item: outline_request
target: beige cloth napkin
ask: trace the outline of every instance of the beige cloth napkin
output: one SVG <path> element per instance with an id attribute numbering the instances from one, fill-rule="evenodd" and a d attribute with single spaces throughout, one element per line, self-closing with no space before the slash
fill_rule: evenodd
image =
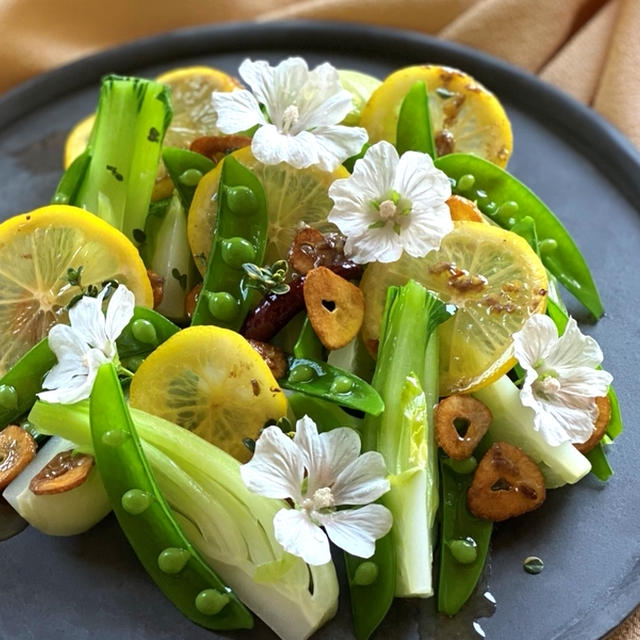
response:
<path id="1" fill-rule="evenodd" d="M 38 73 L 104 48 L 145 36 L 187 26 L 233 20 L 301 18 L 353 21 L 407 29 L 440 36 L 483 50 L 535 73 L 581 100 L 609 120 L 640 148 L 640 40 L 640 0 L 384 0 L 189 0 L 157 0 L 153 3 L 139 0 L 0 0 L 0 93 Z M 610 636 L 609 640 L 640 640 L 640 609 Z"/>

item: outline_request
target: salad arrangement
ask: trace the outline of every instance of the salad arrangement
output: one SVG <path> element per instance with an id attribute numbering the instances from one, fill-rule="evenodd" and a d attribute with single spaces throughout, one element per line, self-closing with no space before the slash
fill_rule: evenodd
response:
<path id="1" fill-rule="evenodd" d="M 437 597 L 438 611 L 454 616 L 470 596 L 484 567 L 493 524 L 541 506 L 548 489 L 576 482 L 591 471 L 604 481 L 611 474 L 604 448 L 622 429 L 610 375 L 601 369 L 602 351 L 568 316 L 558 292 L 558 281 L 597 318 L 604 312 L 586 263 L 563 226 L 530 190 L 504 171 L 512 146 L 510 123 L 496 98 L 463 72 L 436 66 L 408 67 L 382 80 L 292 58 L 277 65 L 246 60 L 238 71 L 245 84 L 211 68 L 178 70 L 155 81 L 110 76 L 104 79 L 96 116 L 80 124 L 68 138 L 66 170 L 49 206 L 12 218 L 0 226 L 3 297 L 0 406 L 1 486 L 5 497 L 28 522 L 53 536 L 84 532 L 112 509 L 146 570 L 174 604 L 199 625 L 214 629 L 251 628 L 255 612 L 282 638 L 306 638 L 334 615 L 339 591 L 329 543 L 344 551 L 355 637 L 370 637 L 396 597 Z"/>

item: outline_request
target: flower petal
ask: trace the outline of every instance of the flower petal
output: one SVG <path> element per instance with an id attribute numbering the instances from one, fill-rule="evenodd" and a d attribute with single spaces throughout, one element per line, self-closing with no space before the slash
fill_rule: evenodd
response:
<path id="1" fill-rule="evenodd" d="M 256 442 L 255 452 L 251 460 L 240 467 L 241 476 L 246 486 L 252 491 L 260 495 L 272 498 L 292 498 L 298 504 L 302 501 L 301 490 L 304 474 L 304 457 L 299 448 L 279 427 L 271 426 L 264 430 Z"/>
<path id="2" fill-rule="evenodd" d="M 521 330 L 514 333 L 512 337 L 514 345 L 514 354 L 520 365 L 527 370 L 533 370 L 536 363 L 547 355 L 549 351 L 557 341 L 557 330 L 555 325 L 551 319 L 544 314 L 536 313 L 527 319 Z"/>
<path id="3" fill-rule="evenodd" d="M 293 509 L 282 509 L 276 513 L 273 521 L 275 538 L 287 552 L 302 558 L 307 564 L 315 566 L 323 565 L 331 561 L 330 547 L 327 537 L 320 527 L 313 523 L 306 512 Z"/>
<path id="4" fill-rule="evenodd" d="M 421 203 L 423 208 L 428 208 L 445 202 L 451 195 L 451 184 L 446 174 L 435 167 L 432 159 L 428 154 L 412 151 L 407 151 L 400 157 L 395 171 L 392 188 L 413 203 L 414 207 Z"/>
<path id="5" fill-rule="evenodd" d="M 266 120 L 255 97 L 251 92 L 244 90 L 235 90 L 230 92 L 213 92 L 211 98 L 217 116 L 216 125 L 221 132 L 228 134 L 235 133 L 249 129 L 257 124 L 264 124 Z"/>
<path id="6" fill-rule="evenodd" d="M 49 376 L 45 377 L 46 388 L 51 389 L 37 394 L 40 399 L 47 402 L 66 404 L 72 404 L 85 399 L 90 396 L 99 366 L 107 360 L 99 349 L 89 349 L 84 356 L 84 365 L 75 376 L 69 369 L 61 375 L 54 371 L 56 367 L 51 370 L 52 378 L 47 380 Z M 53 382 L 60 382 L 59 386 L 53 388 Z"/>
<path id="7" fill-rule="evenodd" d="M 351 94 L 342 87 L 337 70 L 330 63 L 322 63 L 309 72 L 307 81 L 303 89 L 301 98 L 298 102 L 301 108 L 300 124 L 303 128 L 312 130 L 316 127 L 328 125 L 335 125 L 341 122 L 352 108 Z"/>
<path id="8" fill-rule="evenodd" d="M 75 358 L 79 360 L 88 351 L 89 347 L 81 334 L 68 325 L 59 324 L 52 327 L 49 332 L 48 337 L 48 344 L 50 348 L 54 353 L 59 361 L 67 357 Z"/>
<path id="9" fill-rule="evenodd" d="M 368 137 L 366 130 L 360 127 L 332 126 L 322 125 L 312 130 L 315 141 L 318 158 L 317 166 L 326 171 L 333 171 L 348 158 L 360 152 Z"/>
<path id="10" fill-rule="evenodd" d="M 390 483 L 386 477 L 387 471 L 383 456 L 379 452 L 369 451 L 356 458 L 337 475 L 332 490 L 336 505 L 358 505 L 367 504 L 376 500 L 390 489 Z"/>
<path id="11" fill-rule="evenodd" d="M 69 311 L 69 319 L 72 329 L 91 347 L 99 349 L 104 349 L 108 341 L 105 329 L 105 318 L 102 308 L 102 304 L 107 291 L 105 287 L 96 297 L 84 296 L 73 305 Z"/>
<path id="12" fill-rule="evenodd" d="M 331 487 L 340 473 L 358 458 L 361 446 L 358 434 L 352 429 L 346 427 L 334 429 L 326 433 L 318 434 L 316 426 L 311 418 L 305 416 L 296 422 L 296 434 L 293 440 L 305 454 L 305 465 L 308 471 L 308 479 L 306 495 L 312 495 L 318 488 Z"/>
<path id="13" fill-rule="evenodd" d="M 275 125 L 268 124 L 259 128 L 253 136 L 251 147 L 254 156 L 262 163 L 268 165 L 273 165 L 286 162 L 296 168 L 301 169 L 317 164 L 318 158 L 315 139 L 311 133 L 303 131 L 295 136 L 280 133 Z"/>
<path id="14" fill-rule="evenodd" d="M 426 210 L 412 210 L 408 217 L 410 222 L 400 233 L 400 238 L 404 251 L 414 257 L 424 257 L 431 251 L 439 248 L 442 240 L 453 228 L 449 207 L 443 202 Z"/>
<path id="15" fill-rule="evenodd" d="M 339 547 L 351 554 L 363 558 L 368 558 L 372 556 L 375 550 L 375 541 L 390 531 L 393 521 L 391 513 L 386 507 L 378 504 L 371 504 L 357 509 L 348 509 L 328 514 L 324 514 L 318 519 L 324 527 L 331 541 Z"/>
<path id="16" fill-rule="evenodd" d="M 245 59 L 239 66 L 239 75 L 250 88 L 258 102 L 262 104 L 270 104 L 273 100 L 272 92 L 274 87 L 274 68 L 270 66 L 268 62 L 263 60 L 253 61 L 249 59 Z"/>
<path id="17" fill-rule="evenodd" d="M 384 226 L 386 227 L 370 229 L 363 235 L 354 237 L 347 237 L 344 248 L 345 255 L 355 262 L 360 264 L 364 264 L 376 261 L 384 263 L 396 262 L 402 256 L 403 246 L 400 237 L 394 230 L 392 224 L 388 224 Z"/>
<path id="18" fill-rule="evenodd" d="M 534 422 L 534 428 L 542 433 L 545 440 L 552 446 L 558 446 L 566 442 L 585 442 L 590 436 L 593 431 L 597 409 L 594 398 L 582 398 L 580 402 L 576 403 L 571 407 L 558 403 L 543 401 L 523 389 L 521 400 L 523 404 L 533 409 L 535 413 Z"/>
<path id="19" fill-rule="evenodd" d="M 592 337 L 582 334 L 574 318 L 569 318 L 565 331 L 556 342 L 552 353 L 547 356 L 546 363 L 550 368 L 560 371 L 565 368 L 586 367 L 594 368 L 600 365 L 603 359 L 603 354 L 598 344 Z"/>
<path id="20" fill-rule="evenodd" d="M 121 284 L 114 291 L 109 301 L 106 313 L 105 326 L 105 331 L 107 339 L 113 342 L 118 338 L 133 316 L 135 304 L 135 295 L 126 286 Z"/>

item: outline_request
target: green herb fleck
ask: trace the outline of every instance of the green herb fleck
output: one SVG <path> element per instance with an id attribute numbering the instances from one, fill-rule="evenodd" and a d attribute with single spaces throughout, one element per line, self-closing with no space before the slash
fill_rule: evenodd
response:
<path id="1" fill-rule="evenodd" d="M 172 277 L 178 281 L 182 289 L 186 291 L 187 281 L 187 275 L 180 272 L 177 268 L 173 268 L 171 272 Z"/>
<path id="2" fill-rule="evenodd" d="M 124 178 L 122 174 L 118 172 L 117 168 L 115 166 L 111 165 L 106 165 L 106 169 L 112 174 L 117 181 L 122 182 Z"/>

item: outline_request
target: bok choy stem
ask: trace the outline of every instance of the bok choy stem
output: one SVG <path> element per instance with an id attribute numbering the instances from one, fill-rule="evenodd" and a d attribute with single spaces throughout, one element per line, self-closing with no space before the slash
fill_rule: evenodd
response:
<path id="1" fill-rule="evenodd" d="M 390 287 L 383 317 L 377 363 L 372 383 L 385 402 L 385 412 L 378 417 L 366 416 L 364 426 L 365 442 L 375 441 L 375 448 L 383 454 L 390 474 L 391 490 L 382 500 L 393 513 L 394 521 L 392 532 L 397 559 L 396 596 L 413 596 L 426 597 L 433 594 L 432 568 L 433 528 L 438 502 L 438 483 L 437 454 L 433 426 L 433 409 L 438 395 L 438 348 L 437 325 L 450 316 L 444 304 L 416 282 L 410 281 L 403 287 Z"/>
<path id="2" fill-rule="evenodd" d="M 221 577 L 255 613 L 284 640 L 304 640 L 333 616 L 337 608 L 338 584 L 333 563 L 316 567 L 307 565 L 302 559 L 286 553 L 274 537 L 273 520 L 276 513 L 287 506 L 283 501 L 266 498 L 249 491 L 241 479 L 238 461 L 213 445 L 185 429 L 139 410 L 131 409 L 131 416 L 154 475 L 185 534 Z M 66 405 L 37 402 L 30 413 L 30 420 L 41 432 L 60 435 L 74 442 L 80 451 L 92 452 L 88 402 Z"/>
<path id="3" fill-rule="evenodd" d="M 90 160 L 81 183 L 71 203 L 96 214 L 123 232 L 133 241 L 136 235 L 144 230 L 146 217 L 158 169 L 163 138 L 172 116 L 168 87 L 159 83 L 139 78 L 110 75 L 103 78 L 95 122 L 88 145 Z"/>

